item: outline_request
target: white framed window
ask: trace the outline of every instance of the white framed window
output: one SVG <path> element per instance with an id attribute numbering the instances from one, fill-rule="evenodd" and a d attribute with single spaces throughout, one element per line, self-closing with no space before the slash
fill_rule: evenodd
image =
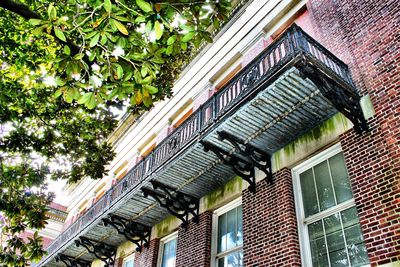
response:
<path id="1" fill-rule="evenodd" d="M 160 240 L 160 245 L 158 261 L 158 267 L 175 267 L 176 261 L 176 256 L 177 242 L 178 232 L 176 232 L 172 234 L 167 236 Z"/>
<path id="2" fill-rule="evenodd" d="M 242 202 L 240 198 L 221 208 L 216 210 L 213 217 L 212 252 L 212 267 L 243 267 L 243 235 L 242 212 Z"/>
<path id="3" fill-rule="evenodd" d="M 134 261 L 135 255 L 134 253 L 124 258 L 123 261 L 122 267 L 134 267 Z"/>
<path id="4" fill-rule="evenodd" d="M 348 174 L 343 155 L 339 143 L 292 169 L 296 208 L 298 222 L 302 261 L 303 266 L 324 267 L 339 267 L 370 266 L 359 222 L 358 214 L 355 205 Z"/>

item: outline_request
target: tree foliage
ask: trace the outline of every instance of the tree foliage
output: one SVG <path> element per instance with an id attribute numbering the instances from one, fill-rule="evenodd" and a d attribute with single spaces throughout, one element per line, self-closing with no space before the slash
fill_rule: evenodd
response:
<path id="1" fill-rule="evenodd" d="M 115 130 L 116 121 L 112 108 L 124 106 L 136 112 L 149 109 L 155 102 L 171 95 L 171 89 L 181 70 L 188 62 L 202 43 L 212 41 L 211 31 L 219 28 L 221 22 L 226 19 L 231 5 L 228 0 L 167 0 L 163 2 L 144 0 L 26 0 L 20 1 L 0 0 L 0 215 L 3 219 L 1 227 L 2 235 L 0 262 L 7 266 L 26 266 L 28 261 L 41 259 L 45 252 L 41 245 L 42 240 L 36 232 L 30 239 L 23 239 L 18 236 L 27 229 L 42 229 L 46 223 L 46 207 L 54 197 L 46 188 L 45 179 L 65 179 L 70 182 L 76 182 L 85 176 L 96 180 L 107 174 L 106 167 L 114 155 L 111 147 L 107 142 L 107 137 Z"/>

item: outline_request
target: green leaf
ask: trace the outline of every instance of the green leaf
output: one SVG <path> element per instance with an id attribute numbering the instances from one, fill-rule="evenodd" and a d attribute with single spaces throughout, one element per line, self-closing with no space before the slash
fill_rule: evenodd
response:
<path id="1" fill-rule="evenodd" d="M 153 27 L 152 26 L 152 21 L 150 20 L 146 23 L 145 30 L 148 34 L 149 33 L 151 32 Z"/>
<path id="2" fill-rule="evenodd" d="M 78 99 L 78 103 L 81 104 L 85 104 L 88 100 L 89 102 L 89 99 L 92 95 L 93 97 L 93 92 L 88 92 L 84 94 Z"/>
<path id="3" fill-rule="evenodd" d="M 110 13 L 112 9 L 112 5 L 111 0 L 105 0 L 104 2 L 104 6 L 103 6 L 106 12 Z"/>
<path id="4" fill-rule="evenodd" d="M 155 87 L 150 85 L 145 85 L 146 90 L 151 94 L 156 94 L 158 92 L 158 88 Z"/>
<path id="5" fill-rule="evenodd" d="M 124 25 L 120 22 L 114 19 L 110 19 L 110 23 L 112 23 L 118 30 L 119 31 L 123 34 L 125 35 L 129 35 L 128 31 Z"/>
<path id="6" fill-rule="evenodd" d="M 181 43 L 181 49 L 185 51 L 186 49 L 187 51 L 187 43 Z"/>
<path id="7" fill-rule="evenodd" d="M 167 48 L 165 53 L 167 54 L 165 55 L 171 55 L 173 51 L 173 45 L 169 45 Z"/>
<path id="8" fill-rule="evenodd" d="M 156 34 L 156 40 L 158 40 L 162 37 L 164 29 L 162 24 L 157 20 L 154 25 L 154 29 Z"/>
<path id="9" fill-rule="evenodd" d="M 44 23 L 44 21 L 40 19 L 30 19 L 29 22 L 31 25 L 36 26 L 40 25 Z"/>
<path id="10" fill-rule="evenodd" d="M 48 8 L 48 16 L 50 20 L 52 20 L 56 19 L 57 15 L 57 13 L 56 9 L 53 4 L 50 4 Z"/>
<path id="11" fill-rule="evenodd" d="M 63 53 L 66 55 L 70 55 L 71 51 L 69 47 L 70 46 L 65 45 L 63 49 Z"/>
<path id="12" fill-rule="evenodd" d="M 96 33 L 98 34 L 94 35 L 90 42 L 89 46 L 92 47 L 96 46 L 98 42 L 100 37 L 100 33 Z"/>
<path id="13" fill-rule="evenodd" d="M 56 37 L 62 41 L 66 42 L 66 38 L 64 34 L 60 28 L 58 27 L 54 27 L 54 30 Z"/>
<path id="14" fill-rule="evenodd" d="M 136 4 L 140 7 L 139 8 L 143 10 L 144 12 L 149 13 L 153 11 L 151 4 L 143 0 L 136 0 Z"/>
<path id="15" fill-rule="evenodd" d="M 181 41 L 185 43 L 188 42 L 194 37 L 195 33 L 193 30 L 192 32 L 190 32 L 184 35 Z"/>
<path id="16" fill-rule="evenodd" d="M 67 103 L 73 103 L 71 102 L 75 99 L 78 99 L 80 95 L 79 92 L 79 90 L 75 87 L 69 87 L 67 91 L 64 94 L 64 98 Z"/>
<path id="17" fill-rule="evenodd" d="M 141 73 L 142 77 L 145 77 L 147 75 L 148 71 L 148 70 L 147 66 L 143 64 L 141 69 Z"/>
<path id="18" fill-rule="evenodd" d="M 167 41 L 167 45 L 171 45 L 176 42 L 177 36 L 175 35 L 171 36 L 170 36 Z"/>
<path id="19" fill-rule="evenodd" d="M 140 16 L 135 19 L 135 23 L 141 23 L 146 21 L 146 17 Z"/>

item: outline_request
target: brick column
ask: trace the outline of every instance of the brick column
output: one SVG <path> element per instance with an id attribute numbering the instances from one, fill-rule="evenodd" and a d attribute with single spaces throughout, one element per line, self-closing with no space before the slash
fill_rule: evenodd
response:
<path id="1" fill-rule="evenodd" d="M 244 244 L 243 248 L 244 254 L 244 266 L 249 267 L 256 267 L 269 266 L 267 267 L 297 266 L 301 266 L 297 226 L 292 185 L 292 179 L 290 170 L 286 168 L 274 174 L 274 183 L 269 185 L 265 179 L 257 183 L 257 190 L 255 194 L 251 192 L 247 189 L 243 191 L 242 199 L 243 207 L 243 218 Z"/>
<path id="2" fill-rule="evenodd" d="M 136 252 L 135 261 L 134 259 L 135 265 L 135 267 L 156 267 L 157 263 L 158 254 L 159 248 L 159 239 L 154 239 L 150 241 L 149 246 L 148 248 L 143 248 L 141 253 Z"/>
<path id="3" fill-rule="evenodd" d="M 387 144 L 379 128 L 373 120 L 370 124 L 372 130 L 371 134 L 363 137 L 359 137 L 352 131 L 347 132 L 341 136 L 341 142 L 346 163 L 358 212 L 365 243 L 369 257 L 372 266 L 374 266 L 400 260 L 400 177 L 398 172 L 395 167 L 395 159 L 393 159 Z"/>
<path id="4" fill-rule="evenodd" d="M 115 260 L 114 267 L 122 267 L 123 262 L 123 258 L 121 257 L 122 258 L 118 258 Z"/>
<path id="5" fill-rule="evenodd" d="M 208 211 L 201 214 L 199 219 L 199 223 L 197 224 L 191 221 L 189 224 L 187 229 L 180 228 L 178 233 L 177 248 L 176 267 L 206 267 L 210 266 L 211 256 L 211 243 L 212 221 L 212 212 Z"/>

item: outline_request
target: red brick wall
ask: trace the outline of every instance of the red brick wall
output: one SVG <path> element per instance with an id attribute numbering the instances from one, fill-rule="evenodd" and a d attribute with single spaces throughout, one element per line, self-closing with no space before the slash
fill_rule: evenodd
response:
<path id="1" fill-rule="evenodd" d="M 318 32 L 318 39 L 330 50 L 341 58 L 349 65 L 357 86 L 362 92 L 370 95 L 376 111 L 376 116 L 370 122 L 372 132 L 359 137 L 350 131 L 341 137 L 342 143 L 363 232 L 370 259 L 372 266 L 400 260 L 400 122 L 400 2 L 393 0 L 386 1 L 366 0 L 344 0 L 340 1 L 326 0 L 312 0 L 307 4 Z"/>
<path id="2" fill-rule="evenodd" d="M 180 228 L 178 235 L 177 246 L 177 250 L 176 267 L 205 267 L 210 266 L 211 256 L 211 242 L 212 220 L 212 212 L 208 211 L 201 214 L 199 219 L 199 223 L 197 224 L 191 221 L 189 224 L 187 229 Z"/>
<path id="3" fill-rule="evenodd" d="M 154 239 L 149 242 L 149 247 L 147 248 L 143 248 L 141 253 L 136 253 L 135 260 L 134 259 L 135 265 L 135 267 L 156 267 L 158 254 L 159 248 L 159 239 Z"/>
<path id="4" fill-rule="evenodd" d="M 243 207 L 243 217 L 244 245 L 243 249 L 244 255 L 244 265 L 247 267 L 256 267 L 266 266 L 270 267 L 279 266 L 300 266 L 300 252 L 298 238 L 297 225 L 294 202 L 291 173 L 289 169 L 285 168 L 274 174 L 274 181 L 272 185 L 268 184 L 265 179 L 257 183 L 257 190 L 255 194 L 247 190 L 243 191 L 242 199 Z"/>
<path id="5" fill-rule="evenodd" d="M 123 258 L 119 258 L 117 259 L 116 260 L 114 266 L 115 267 L 122 267 L 123 262 Z"/>

